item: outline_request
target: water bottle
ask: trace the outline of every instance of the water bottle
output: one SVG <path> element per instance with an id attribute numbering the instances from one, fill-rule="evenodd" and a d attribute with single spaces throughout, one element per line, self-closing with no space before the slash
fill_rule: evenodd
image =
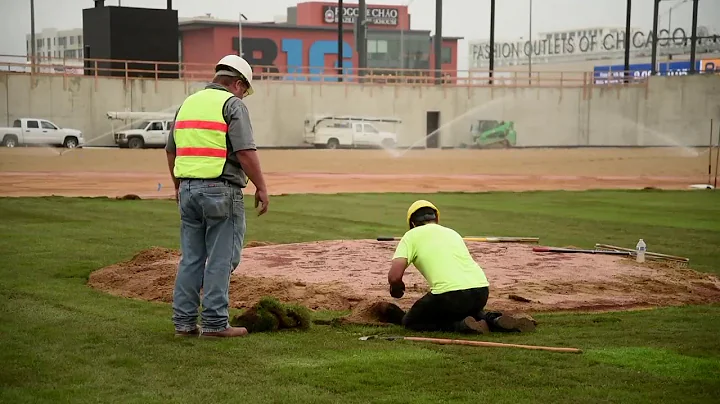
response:
<path id="1" fill-rule="evenodd" d="M 645 260 L 646 245 L 643 239 L 640 239 L 636 246 L 636 260 L 638 263 L 642 263 L 646 261 Z"/>

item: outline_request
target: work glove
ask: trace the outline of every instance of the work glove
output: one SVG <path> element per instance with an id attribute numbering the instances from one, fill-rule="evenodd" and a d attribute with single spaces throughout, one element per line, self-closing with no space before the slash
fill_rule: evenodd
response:
<path id="1" fill-rule="evenodd" d="M 404 282 L 400 281 L 401 282 L 390 285 L 390 295 L 394 298 L 401 298 L 404 294 L 405 289 L 405 285 Z"/>

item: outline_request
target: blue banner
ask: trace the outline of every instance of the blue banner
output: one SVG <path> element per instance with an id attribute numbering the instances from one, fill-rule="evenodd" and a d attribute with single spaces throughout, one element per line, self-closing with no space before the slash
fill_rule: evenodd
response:
<path id="1" fill-rule="evenodd" d="M 594 78 L 595 84 L 619 83 L 623 81 L 623 73 L 625 69 L 624 64 L 618 65 L 594 66 Z M 664 62 L 658 63 L 658 75 L 664 76 L 687 75 L 690 69 L 690 61 L 677 61 L 675 62 Z M 651 76 L 652 64 L 648 63 L 642 64 L 633 64 L 629 65 L 629 71 L 632 78 L 639 78 Z M 696 61 L 696 71 L 700 72 L 701 61 Z"/>

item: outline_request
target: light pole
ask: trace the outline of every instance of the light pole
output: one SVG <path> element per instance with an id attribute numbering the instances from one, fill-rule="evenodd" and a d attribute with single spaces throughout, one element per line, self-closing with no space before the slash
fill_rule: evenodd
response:
<path id="1" fill-rule="evenodd" d="M 533 52 L 532 31 L 532 19 L 533 1 L 529 0 L 529 41 L 530 45 L 529 60 L 529 65 L 528 69 L 529 75 L 529 83 L 532 87 L 532 56 Z"/>
<path id="2" fill-rule="evenodd" d="M 36 51 L 35 27 L 35 19 L 34 4 L 34 0 L 30 0 L 31 18 L 31 56 L 30 54 L 31 60 L 31 73 L 35 73 Z"/>
<path id="3" fill-rule="evenodd" d="M 405 66 L 404 45 L 404 28 L 401 28 L 400 35 L 400 50 L 401 66 L 401 70 L 405 70 Z M 416 0 L 408 0 L 406 4 L 404 4 L 408 7 Z M 404 77 L 404 72 L 403 75 Z"/>
<path id="4" fill-rule="evenodd" d="M 668 13 L 668 36 L 669 34 L 668 42 L 668 46 L 670 43 L 670 39 L 669 39 L 672 32 L 671 24 L 672 14 L 673 9 L 674 9 L 686 3 L 691 0 L 681 0 L 681 2 L 676 4 L 669 8 Z"/>
<path id="5" fill-rule="evenodd" d="M 246 16 L 240 12 L 239 14 L 238 27 L 238 35 L 239 33 L 238 40 L 238 55 L 243 58 L 242 47 L 242 20 L 247 20 Z"/>

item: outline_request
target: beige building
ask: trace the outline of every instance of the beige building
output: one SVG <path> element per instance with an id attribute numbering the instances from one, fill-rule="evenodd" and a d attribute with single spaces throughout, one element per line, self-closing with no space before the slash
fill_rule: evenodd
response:
<path id="1" fill-rule="evenodd" d="M 36 53 L 39 60 L 43 61 L 50 60 L 54 61 L 65 59 L 82 59 L 84 54 L 83 39 L 83 28 L 78 28 L 67 30 L 58 30 L 53 28 L 49 28 L 35 34 L 36 48 Z M 29 58 L 32 52 L 31 39 L 31 34 L 26 34 L 26 53 Z"/>

